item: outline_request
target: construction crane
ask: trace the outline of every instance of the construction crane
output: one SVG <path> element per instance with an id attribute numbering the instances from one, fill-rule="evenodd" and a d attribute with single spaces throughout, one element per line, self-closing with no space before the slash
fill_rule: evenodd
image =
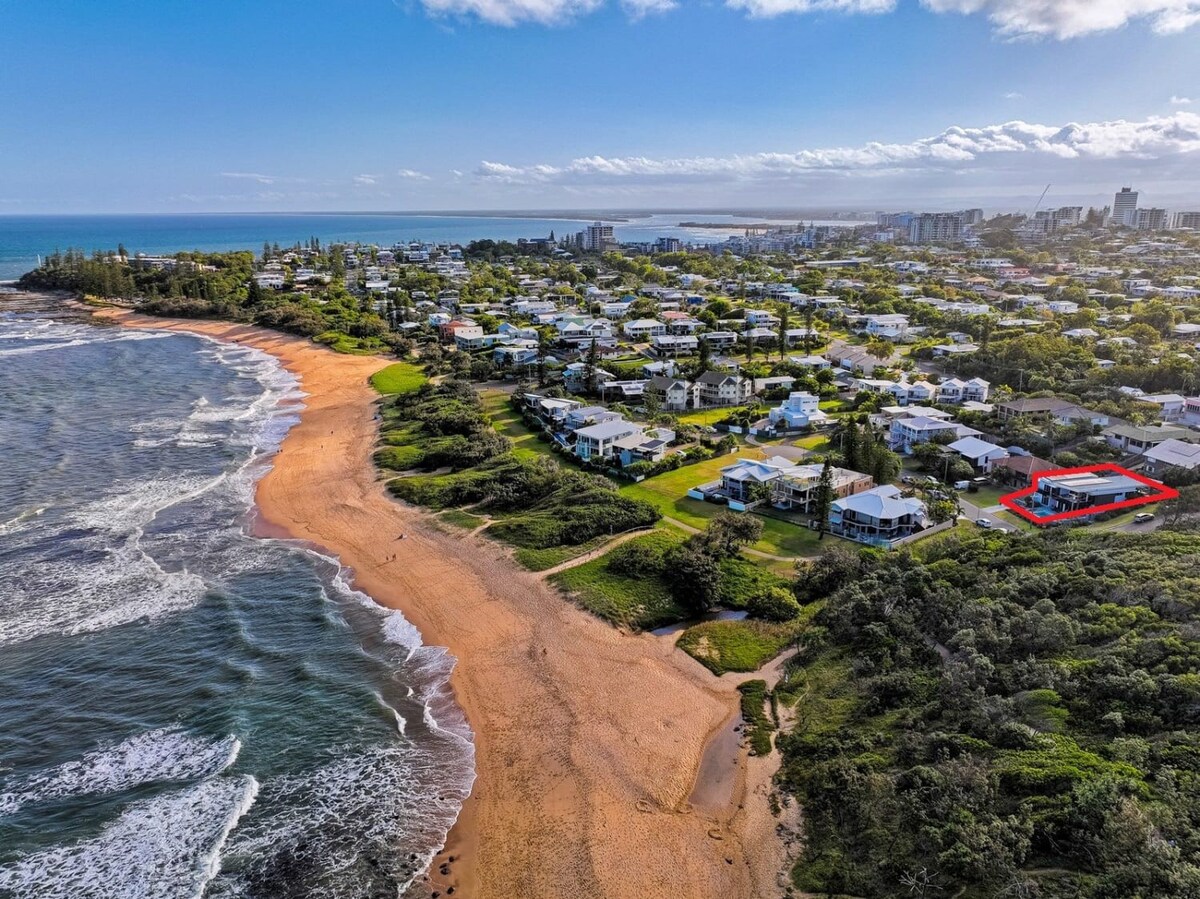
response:
<path id="1" fill-rule="evenodd" d="M 1035 216 L 1051 186 L 1051 184 L 1047 184 L 1040 196 L 1032 211 L 1027 216 L 1027 218 L 1031 219 Z"/>

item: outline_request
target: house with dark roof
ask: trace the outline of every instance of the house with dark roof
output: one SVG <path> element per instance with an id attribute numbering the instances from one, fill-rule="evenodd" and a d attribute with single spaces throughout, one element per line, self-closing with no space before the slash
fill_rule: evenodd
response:
<path id="1" fill-rule="evenodd" d="M 749 402 L 753 394 L 753 384 L 751 380 L 740 375 L 713 371 L 706 371 L 696 379 L 697 396 L 695 405 L 700 408 L 741 405 Z"/>

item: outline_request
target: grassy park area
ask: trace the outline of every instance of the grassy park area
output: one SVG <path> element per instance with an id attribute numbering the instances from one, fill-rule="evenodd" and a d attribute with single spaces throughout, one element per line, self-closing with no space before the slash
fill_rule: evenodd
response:
<path id="1" fill-rule="evenodd" d="M 380 393 L 384 395 L 394 395 L 412 392 L 420 388 L 427 378 L 417 365 L 407 362 L 397 362 L 382 369 L 374 374 L 370 380 L 373 387 Z"/>

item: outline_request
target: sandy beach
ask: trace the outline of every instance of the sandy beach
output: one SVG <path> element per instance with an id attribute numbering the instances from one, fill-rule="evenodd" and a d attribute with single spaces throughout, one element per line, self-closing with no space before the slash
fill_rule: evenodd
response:
<path id="1" fill-rule="evenodd" d="M 420 630 L 426 643 L 446 646 L 458 660 L 451 685 L 475 733 L 477 777 L 473 792 L 430 874 L 429 894 L 515 899 L 519 897 L 764 897 L 781 895 L 776 876 L 784 860 L 766 795 L 772 761 L 750 760 L 727 735 L 738 709 L 734 680 L 714 677 L 664 639 L 619 632 L 564 601 L 538 577 L 517 567 L 499 544 L 445 531 L 424 513 L 389 498 L 371 459 L 377 436 L 374 392 L 366 381 L 387 359 L 340 355 L 300 339 L 257 328 L 207 321 L 172 321 L 107 310 L 100 314 L 128 326 L 187 331 L 252 346 L 275 355 L 299 380 L 308 397 L 299 423 L 290 432 L 257 494 L 263 533 L 307 540 L 337 554 L 355 573 L 357 586 L 383 605 L 400 610 Z M 718 782 L 697 785 L 701 771 Z"/>

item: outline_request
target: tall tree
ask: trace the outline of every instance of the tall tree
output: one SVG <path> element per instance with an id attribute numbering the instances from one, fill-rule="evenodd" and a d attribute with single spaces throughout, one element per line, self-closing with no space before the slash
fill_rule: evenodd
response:
<path id="1" fill-rule="evenodd" d="M 863 454 L 861 450 L 859 427 L 851 416 L 845 416 L 842 435 L 842 453 L 845 465 L 848 469 L 863 472 Z"/>
<path id="2" fill-rule="evenodd" d="M 804 346 L 806 355 L 811 354 L 811 341 L 813 317 L 813 308 L 811 302 L 806 304 L 804 317 L 805 325 Z"/>
<path id="3" fill-rule="evenodd" d="M 546 334 L 544 330 L 538 330 L 538 336 L 537 359 L 537 379 L 539 388 L 546 386 L 546 356 L 548 351 L 549 343 Z"/>
<path id="4" fill-rule="evenodd" d="M 834 497 L 831 462 L 827 456 L 823 465 L 817 487 L 815 499 L 815 511 L 818 521 L 818 527 L 819 541 L 823 539 L 828 528 L 829 518 Z"/>
<path id="5" fill-rule="evenodd" d="M 698 342 L 697 376 L 701 375 L 710 370 L 711 366 L 711 348 L 708 340 L 701 337 Z"/>
<path id="6" fill-rule="evenodd" d="M 789 328 L 789 307 L 783 304 L 780 308 L 778 333 L 779 345 L 779 356 L 781 360 L 784 358 L 787 346 L 787 332 Z"/>
<path id="7" fill-rule="evenodd" d="M 595 394 L 598 388 L 597 384 L 598 372 L 598 347 L 597 342 L 594 338 L 590 344 L 586 360 L 586 367 L 585 371 L 586 379 L 586 388 L 589 394 Z"/>

